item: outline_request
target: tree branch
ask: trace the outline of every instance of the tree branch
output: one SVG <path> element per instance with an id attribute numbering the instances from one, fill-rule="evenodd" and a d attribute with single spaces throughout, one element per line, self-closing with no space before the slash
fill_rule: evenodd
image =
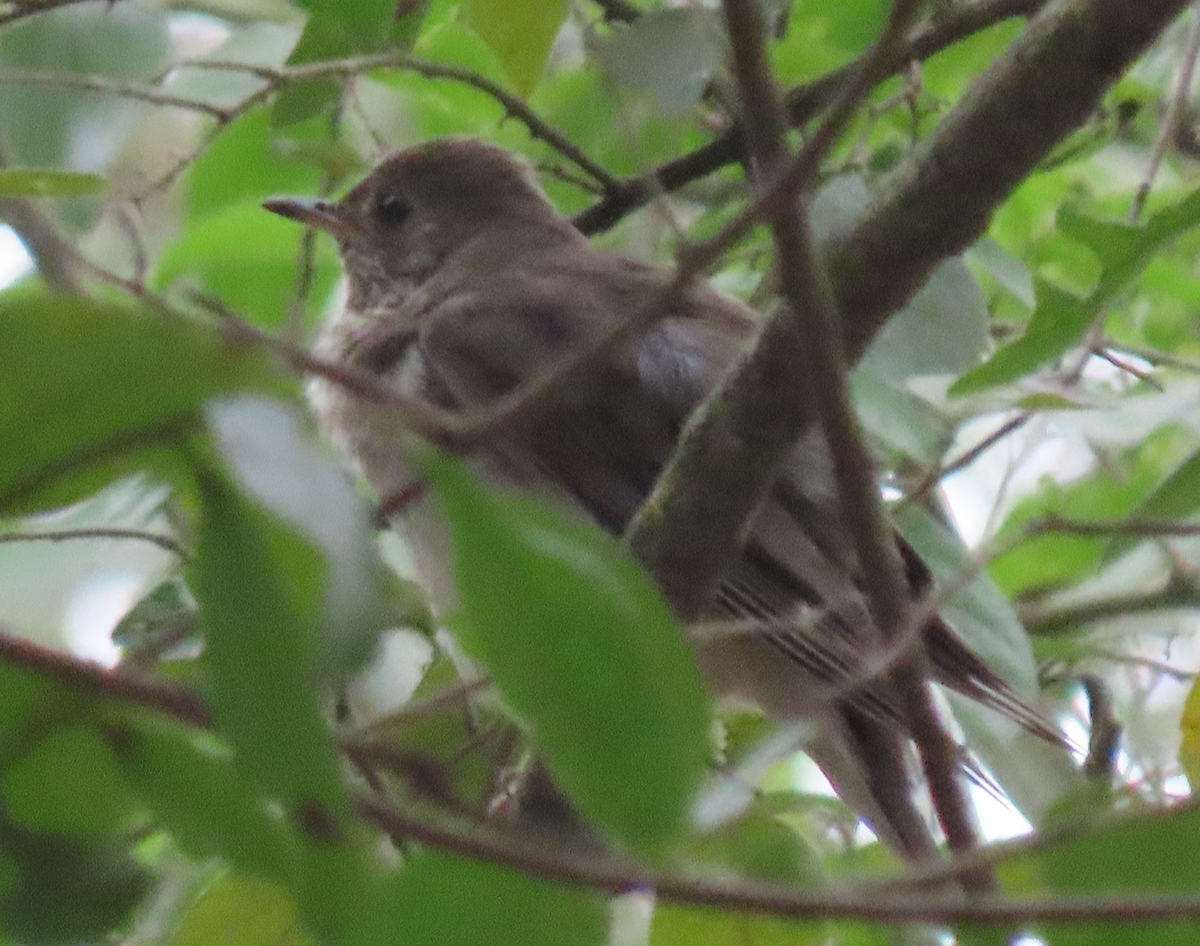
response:
<path id="1" fill-rule="evenodd" d="M 786 358 L 804 379 L 833 460 L 843 526 L 849 531 L 862 572 L 862 583 L 879 636 L 876 647 L 905 633 L 910 605 L 908 583 L 877 484 L 875 466 L 851 402 L 848 367 L 842 344 L 841 319 L 828 274 L 816 246 L 808 208 L 819 164 L 872 87 L 920 9 L 920 0 L 896 0 L 883 38 L 846 85 L 827 118 L 791 167 L 804 169 L 793 199 L 771 203 L 765 209 L 774 237 L 782 286 L 790 310 L 776 313 L 748 359 Z M 940 720 L 929 689 L 927 660 L 918 636 L 914 636 L 890 675 L 898 692 L 923 763 L 935 807 L 952 849 L 959 853 L 978 847 L 976 820 L 959 773 L 958 748 Z M 757 163 L 769 174 L 779 175 L 787 161 L 782 108 L 778 102 L 765 47 L 765 35 L 757 0 L 725 0 L 735 73 L 742 95 L 747 140 Z M 748 518 L 774 478 L 777 469 L 763 468 L 767 474 L 742 514 Z M 970 888 L 980 892 L 995 886 L 986 870 L 964 878 Z M 717 396 L 724 409 L 743 375 L 735 375 Z"/>
<path id="2" fill-rule="evenodd" d="M 188 689 L 172 684 L 136 678 L 77 657 L 49 649 L 11 633 L 0 626 L 0 662 L 31 671 L 61 684 L 73 691 L 150 708 L 196 728 L 209 728 L 212 723 L 211 713 L 203 698 Z"/>
<path id="3" fill-rule="evenodd" d="M 189 558 L 187 551 L 174 538 L 160 533 L 143 530 L 120 528 L 97 527 L 99 528 L 81 528 L 40 532 L 17 532 L 0 534 L 0 544 L 44 541 L 59 542 L 70 540 L 129 540 L 147 542 L 167 551 L 185 561 Z"/>
<path id="4" fill-rule="evenodd" d="M 652 890 L 660 901 L 718 910 L 765 915 L 794 920 L 856 920 L 874 923 L 969 924 L 996 926 L 1035 923 L 1130 923 L 1158 920 L 1200 921 L 1200 897 L 1060 897 L 1019 900 L 990 897 L 964 901 L 961 896 L 882 890 L 878 886 L 811 892 L 769 883 L 702 880 L 652 873 L 626 862 L 554 846 L 532 838 L 471 823 L 398 810 L 377 799 L 359 795 L 353 802 L 359 817 L 394 837 L 406 837 L 454 854 L 498 864 L 542 880 L 619 894 Z"/>
<path id="5" fill-rule="evenodd" d="M 939 263 L 968 246 L 986 227 L 992 211 L 1059 141 L 1086 118 L 1106 88 L 1188 1 L 1056 0 L 1031 25 L 1006 56 L 975 82 L 962 103 L 894 174 L 864 219 L 848 234 L 836 239 L 826 252 L 845 325 L 850 359 L 859 354 L 890 313 L 905 302 Z M 744 521 L 787 453 L 813 419 L 809 379 L 796 367 L 806 362 L 786 318 L 769 319 L 752 355 L 748 354 L 690 422 L 651 497 L 630 526 L 629 541 L 674 601 L 687 603 L 681 614 L 695 614 L 697 599 L 713 588 L 737 555 Z M 755 203 L 764 210 L 789 202 L 805 170 L 803 154 L 782 181 Z"/>
<path id="6" fill-rule="evenodd" d="M 848 351 L 856 359 L 890 315 L 910 300 L 939 264 L 965 250 L 985 232 L 994 211 L 1060 142 L 1084 122 L 1099 103 L 1104 93 L 1186 6 L 1190 0 L 1052 0 L 1004 56 L 971 86 L 964 98 L 881 186 L 868 212 L 851 231 L 833 239 L 826 251 L 846 321 Z"/>
<path id="7" fill-rule="evenodd" d="M 666 163 L 647 175 L 620 181 L 596 204 L 576 216 L 573 223 L 588 236 L 605 231 L 661 193 L 674 191 L 742 159 L 741 128 L 736 124 L 715 140 L 689 154 Z M 973 34 L 1010 18 L 1033 15 L 1048 0 L 982 0 L 967 6 L 955 6 L 952 13 L 936 18 L 913 33 L 909 40 L 895 49 L 884 65 L 884 77 L 900 72 L 914 61 L 922 61 Z M 794 89 L 786 97 L 785 107 L 788 123 L 794 127 L 803 126 L 825 110 L 863 65 L 860 59 Z"/>

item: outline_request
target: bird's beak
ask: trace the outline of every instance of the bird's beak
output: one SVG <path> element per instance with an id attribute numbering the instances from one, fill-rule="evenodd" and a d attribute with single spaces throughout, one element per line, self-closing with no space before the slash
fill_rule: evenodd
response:
<path id="1" fill-rule="evenodd" d="M 265 201 L 262 205 L 264 209 L 306 225 L 329 233 L 339 240 L 347 239 L 353 234 L 354 228 L 342 215 L 338 204 L 326 201 L 291 198 L 276 198 Z"/>

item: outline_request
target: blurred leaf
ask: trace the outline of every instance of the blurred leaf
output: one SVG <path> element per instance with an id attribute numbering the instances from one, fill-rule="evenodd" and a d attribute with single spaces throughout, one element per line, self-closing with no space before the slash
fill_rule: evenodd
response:
<path id="1" fill-rule="evenodd" d="M 1173 812 L 1156 811 L 1110 818 L 1108 823 L 1063 842 L 1000 865 L 1000 879 L 1009 882 L 1032 874 L 1040 880 L 1049 896 L 1088 896 L 1095 897 L 1144 895 L 1159 898 L 1174 896 L 1195 897 L 1200 891 L 1200 876 L 1195 869 L 1194 851 L 1200 842 L 1200 812 L 1193 807 Z M 1191 944 L 1195 941 L 1195 925 L 1186 922 L 1128 925 L 1095 923 L 1048 926 L 1047 939 L 1056 946 L 1090 946 L 1098 942 L 1130 943 L 1132 930 L 1139 930 L 1139 941 L 1164 946 Z"/>
<path id="2" fill-rule="evenodd" d="M 133 801 L 110 746 L 95 726 L 77 725 L 59 729 L 43 737 L 24 755 L 5 764 L 0 780 L 5 810 L 12 819 L 25 828 L 66 834 L 101 835 L 116 830 L 133 811 Z"/>
<path id="3" fill-rule="evenodd" d="M 275 128 L 291 126 L 319 115 L 333 108 L 342 95 L 343 87 L 336 77 L 317 76 L 312 78 L 290 82 L 279 90 L 274 99 L 270 114 L 271 125 Z M 297 44 L 287 61 L 287 65 L 299 65 L 351 55 L 354 50 L 336 20 L 322 16 L 313 16 L 308 20 Z"/>
<path id="4" fill-rule="evenodd" d="M 203 291 L 222 300 L 229 307 L 259 326 L 272 327 L 285 323 L 288 301 L 293 297 L 297 283 L 297 263 L 302 232 L 296 224 L 268 212 L 255 203 L 235 205 L 211 214 L 185 231 L 182 239 L 167 248 L 153 279 L 156 287 L 167 287 L 180 278 L 195 281 Z M 330 240 L 318 237 L 313 261 L 314 271 L 309 301 L 313 306 L 325 304 L 338 274 L 335 250 Z"/>
<path id="5" fill-rule="evenodd" d="M 518 93 L 525 96 L 536 86 L 543 73 L 553 43 L 566 17 L 569 7 L 568 0 L 469 0 L 467 9 L 470 26 L 493 50 Z"/>
<path id="6" fill-rule="evenodd" d="M 1031 696 L 1036 687 L 1036 669 L 1028 637 L 1011 604 L 985 573 L 977 574 L 963 585 L 963 578 L 979 569 L 958 537 L 916 504 L 906 504 L 896 513 L 895 522 L 901 534 L 930 569 L 938 589 L 960 589 L 949 597 L 939 613 L 968 646 L 1020 693 Z"/>
<path id="7" fill-rule="evenodd" d="M 431 80 L 413 72 L 378 70 L 363 85 L 376 85 L 393 93 L 385 101 L 393 102 L 405 126 L 412 124 L 415 134 L 422 138 L 476 134 L 481 127 L 497 127 L 490 139 L 498 143 L 511 144 L 523 136 L 500 121 L 505 115 L 504 107 L 491 97 L 462 83 L 445 80 Z M 486 78 L 504 84 L 505 75 L 496 55 L 475 33 L 454 21 L 422 34 L 414 51 L 423 58 L 468 69 Z"/>
<path id="8" fill-rule="evenodd" d="M 715 71 L 722 66 L 726 49 L 726 38 L 716 11 L 695 7 L 655 11 L 645 14 L 629 25 L 615 32 L 603 50 L 603 59 L 615 80 L 621 84 L 653 96 L 659 107 L 668 114 L 681 112 L 699 100 Z"/>
<path id="9" fill-rule="evenodd" d="M 125 471 L 152 445 L 177 444 L 194 425 L 200 405 L 215 393 L 248 388 L 280 392 L 290 386 L 262 351 L 226 344 L 216 331 L 180 318 L 171 318 L 131 307 L 81 299 L 37 296 L 0 302 L 0 441 L 11 446 L 0 457 L 0 509 L 27 502 L 60 480 L 104 464 L 108 476 Z"/>
<path id="10" fill-rule="evenodd" d="M 1032 310 L 1036 307 L 1037 300 L 1033 278 L 1028 268 L 1022 260 L 1011 254 L 990 237 L 983 237 L 966 254 L 967 258 L 976 262 L 1006 291 L 1010 293 L 1025 306 Z"/>
<path id="11" fill-rule="evenodd" d="M 231 205 L 255 205 L 268 196 L 315 194 L 321 186 L 321 169 L 297 158 L 296 152 L 278 148 L 278 134 L 270 126 L 270 116 L 265 108 L 254 108 L 225 127 L 188 171 L 188 204 L 192 222 L 188 233 L 197 221 L 216 211 Z M 289 128 L 291 138 L 307 141 L 316 137 L 309 126 Z M 252 246 L 242 246 L 243 251 L 253 252 Z M 295 243 L 293 226 L 293 256 Z"/>
<path id="12" fill-rule="evenodd" d="M 173 648 L 192 640 L 198 631 L 199 623 L 195 603 L 181 578 L 174 575 L 156 586 L 130 609 L 111 632 L 112 643 L 129 651 L 160 653 L 163 647 Z"/>
<path id="13" fill-rule="evenodd" d="M 1157 436 L 1122 455 L 1109 457 L 1106 465 L 1090 475 L 1073 483 L 1061 484 L 1048 477 L 1043 479 L 1038 489 L 1016 505 L 1002 526 L 997 538 L 1005 538 L 1048 512 L 1079 521 L 1118 519 L 1128 515 L 1161 479 L 1164 456 L 1171 457 Z M 988 572 L 1004 593 L 1010 596 L 1064 584 L 1084 578 L 1103 561 L 1109 541 L 1104 538 L 1053 533 L 1036 535 L 993 559 Z"/>
<path id="14" fill-rule="evenodd" d="M 9 882 L 0 893 L 0 934 L 26 944 L 64 944 L 99 941 L 124 924 L 146 889 L 148 876 L 125 844 L 105 840 L 83 841 L 58 835 L 26 831 L 12 824 L 0 809 L 0 853 Z"/>
<path id="15" fill-rule="evenodd" d="M 196 902 L 189 907 L 168 946 L 213 946 L 219 942 L 222 946 L 309 946 L 313 942 L 304 933 L 301 927 L 296 903 L 285 887 L 255 877 L 237 874 L 224 874 L 211 883 Z"/>
<path id="16" fill-rule="evenodd" d="M 441 456 L 428 459 L 427 471 L 451 528 L 455 573 L 463 610 L 456 623 L 465 644 L 484 663 L 510 705 L 532 725 L 558 779 L 581 809 L 622 841 L 645 853 L 657 851 L 681 826 L 708 757 L 706 701 L 690 647 L 651 580 L 618 543 L 594 525 L 571 519 L 555 508 L 520 496 L 495 495 L 482 489 L 458 462 Z"/>
<path id="17" fill-rule="evenodd" d="M 380 51 L 387 45 L 395 9 L 395 0 L 297 0 L 310 15 L 299 41 L 287 61 L 287 65 L 298 65 Z M 276 97 L 271 114 L 272 125 L 279 127 L 291 125 L 316 115 L 333 106 L 342 93 L 341 81 L 332 77 L 316 77 L 287 84 Z"/>
<path id="18" fill-rule="evenodd" d="M 966 37 L 962 41 L 952 44 L 921 63 L 921 87 L 941 99 L 954 100 L 960 95 L 968 82 L 1004 53 L 1012 41 L 1023 31 L 1024 23 L 1015 17 L 1000 22 Z"/>
<path id="19" fill-rule="evenodd" d="M 251 788 L 229 752 L 210 737 L 160 723 L 140 724 L 118 747 L 118 761 L 129 784 L 155 816 L 160 825 L 170 831 L 180 846 L 196 860 L 217 857 L 237 868 L 267 877 L 284 878 L 289 855 L 283 823 L 270 817 L 260 797 Z"/>
<path id="20" fill-rule="evenodd" d="M 802 923 L 751 914 L 741 914 L 730 911 L 708 910 L 665 903 L 655 907 L 649 946 L 691 946 L 702 943 L 708 946 L 805 946 L 831 943 L 831 928 L 829 923 Z"/>
<path id="21" fill-rule="evenodd" d="M 1018 340 L 998 349 L 988 361 L 964 373 L 950 389 L 950 394 L 966 394 L 992 386 L 1017 380 L 1053 358 L 1062 354 L 1073 344 L 1079 340 L 1098 315 L 1098 309 L 1087 300 L 1080 299 L 1038 277 L 1035 281 L 1038 305 L 1023 336 Z"/>
<path id="22" fill-rule="evenodd" d="M 960 259 L 952 259 L 941 265 L 912 300 L 884 326 L 854 370 L 852 380 L 856 401 L 871 432 L 908 456 L 923 462 L 935 462 L 941 452 L 950 433 L 948 424 L 929 405 L 914 396 L 904 385 L 913 377 L 954 374 L 975 363 L 986 346 L 987 309 L 974 276 Z"/>
<path id="23" fill-rule="evenodd" d="M 1194 678 L 1184 705 L 1180 723 L 1182 739 L 1179 751 L 1179 758 L 1183 771 L 1190 783 L 1200 783 L 1200 683 Z"/>
<path id="24" fill-rule="evenodd" d="M 25 752 L 48 724 L 57 719 L 65 720 L 75 709 L 75 697 L 58 685 L 37 674 L 0 662 L 0 762 Z"/>
<path id="25" fill-rule="evenodd" d="M 328 35 L 341 37 L 335 52 L 342 55 L 373 52 L 382 48 L 397 8 L 396 0 L 297 0 L 298 4 L 310 13 L 309 28 L 315 23 L 321 23 Z"/>
<path id="26" fill-rule="evenodd" d="M 828 879 L 815 853 L 798 833 L 777 815 L 791 807 L 792 798 L 758 794 L 749 809 L 738 817 L 710 831 L 687 839 L 676 854 L 700 864 L 699 870 L 726 877 L 732 869 L 734 875 L 808 890 L 821 889 L 827 885 Z"/>
<path id="27" fill-rule="evenodd" d="M 198 601 L 206 639 L 204 661 L 210 675 L 209 690 L 218 730 L 232 746 L 240 768 L 259 789 L 283 802 L 296 817 L 305 806 L 314 805 L 337 822 L 345 816 L 346 802 L 328 729 L 318 705 L 313 662 L 320 620 L 319 606 L 326 570 L 314 548 L 238 493 L 222 475 L 198 462 L 194 468 L 202 507 L 194 561 L 189 567 L 189 583 Z"/>
<path id="28" fill-rule="evenodd" d="M 890 6 L 886 0 L 846 0 L 836 4 L 812 5 L 827 22 L 826 38 L 831 45 L 855 53 L 862 52 L 879 39 L 886 21 Z"/>
<path id="29" fill-rule="evenodd" d="M 951 393 L 965 393 L 992 385 L 1016 380 L 1048 361 L 1062 354 L 1081 339 L 1084 333 L 1114 302 L 1118 294 L 1130 286 L 1161 248 L 1200 222 L 1200 190 L 1174 206 L 1157 214 L 1142 226 L 1093 219 L 1066 204 L 1058 215 L 1061 231 L 1089 248 L 1101 262 L 1102 270 L 1098 284 L 1085 300 L 1038 279 L 1037 294 L 1039 304 L 1023 337 L 997 351 L 989 361 L 967 372 L 951 388 Z"/>
<path id="30" fill-rule="evenodd" d="M 935 462 L 941 455 L 951 431 L 951 424 L 928 403 L 879 374 L 876 365 L 858 365 L 851 379 L 855 407 L 863 424 L 873 437 L 904 456 L 926 463 Z"/>
<path id="31" fill-rule="evenodd" d="M 263 87 L 264 81 L 253 69 L 277 69 L 283 66 L 298 41 L 303 29 L 303 22 L 298 22 L 293 8 L 287 7 L 285 22 L 243 21 L 236 25 L 228 24 L 228 32 L 224 41 L 203 56 L 189 56 L 188 61 L 197 65 L 175 69 L 167 77 L 163 87 L 173 94 L 225 108 L 235 108 L 250 95 Z M 246 69 L 206 68 L 200 65 L 206 62 L 245 64 Z M 249 111 L 266 118 L 269 109 L 259 105 Z M 247 174 L 261 168 L 261 162 L 255 162 L 254 167 L 245 169 Z M 245 115 L 235 119 L 232 125 L 238 125 Z"/>
<path id="32" fill-rule="evenodd" d="M 50 169 L 28 169 L 0 168 L 0 197 L 61 197 L 100 193 L 108 189 L 109 184 L 104 178 L 94 174 L 75 173 Z"/>
<path id="33" fill-rule="evenodd" d="M 122 80 L 147 79 L 163 67 L 168 50 L 167 15 L 163 9 L 143 4 L 121 4 L 110 7 L 85 4 L 52 9 L 5 26 L 0 32 L 0 67 L 57 71 Z M 106 167 L 138 120 L 154 107 L 148 104 L 92 91 L 6 85 L 0 100 L 0 128 L 4 129 L 5 160 L 17 164 L 95 171 Z"/>
<path id="34" fill-rule="evenodd" d="M 405 946 L 574 946 L 600 946 L 606 941 L 607 909 L 602 897 L 576 888 L 555 886 L 485 862 L 452 857 L 433 851 L 423 851 L 409 857 L 403 870 L 379 882 L 344 937 L 345 946 L 371 946 L 392 941 L 398 930 L 403 930 Z"/>
<path id="35" fill-rule="evenodd" d="M 1180 521 L 1191 517 L 1200 507 L 1200 451 L 1196 451 L 1189 456 L 1172 471 L 1169 476 L 1154 489 L 1132 513 L 1135 518 L 1163 521 Z M 1118 536 L 1113 539 L 1112 554 L 1116 554 L 1120 549 L 1125 548 L 1135 540 Z"/>
<path id="36" fill-rule="evenodd" d="M 297 415 L 278 403 L 261 399 L 243 398 L 219 402 L 209 407 L 209 420 L 217 445 L 237 483 L 245 493 L 281 519 L 323 554 L 326 572 L 321 641 L 315 657 L 321 680 L 340 682 L 365 664 L 376 644 L 381 631 L 396 624 L 389 607 L 390 576 L 381 564 L 375 540 L 373 511 L 342 468 L 302 430 Z"/>

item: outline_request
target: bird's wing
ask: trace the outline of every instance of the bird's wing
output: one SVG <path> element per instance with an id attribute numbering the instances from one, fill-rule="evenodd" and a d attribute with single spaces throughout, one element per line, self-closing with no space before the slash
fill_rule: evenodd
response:
<path id="1" fill-rule="evenodd" d="M 702 287 L 669 307 L 666 316 L 610 356 L 596 358 L 585 369 L 568 376 L 519 431 L 507 431 L 488 446 L 515 483 L 541 481 L 545 494 L 565 499 L 614 533 L 622 532 L 651 489 L 688 416 L 733 361 L 752 329 L 753 316 L 741 305 Z M 814 427 L 795 448 L 769 498 L 757 512 L 741 556 L 718 590 L 714 617 L 764 622 L 774 659 L 790 662 L 814 683 L 835 686 L 862 668 L 874 637 L 869 612 L 857 583 L 855 559 L 838 523 L 836 484 L 824 438 Z M 458 293 L 425 321 L 419 343 L 438 401 L 469 412 L 515 395 L 628 317 L 629 310 L 662 288 L 662 272 L 620 260 L 626 279 L 619 281 L 629 297 L 598 296 L 592 287 L 605 281 L 574 277 L 569 296 L 553 272 L 501 274 L 485 293 Z M 924 632 L 939 681 L 1013 718 L 1037 734 L 1058 741 L 1057 734 L 937 618 Z M 854 695 L 850 701 L 872 717 L 895 725 L 900 716 L 887 684 L 878 682 Z M 916 584 L 928 581 L 920 561 L 912 558 L 910 572 Z M 692 316 L 701 307 L 709 317 L 702 321 Z"/>

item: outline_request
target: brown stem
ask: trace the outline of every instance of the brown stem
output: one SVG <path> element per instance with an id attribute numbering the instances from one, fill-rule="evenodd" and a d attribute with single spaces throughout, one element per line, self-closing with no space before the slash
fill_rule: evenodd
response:
<path id="1" fill-rule="evenodd" d="M 850 532 L 862 572 L 862 582 L 875 623 L 885 642 L 899 637 L 908 626 L 909 590 L 904 566 L 883 507 L 874 464 L 851 402 L 848 365 L 842 342 L 841 320 L 829 275 L 820 258 L 808 213 L 812 184 L 821 161 L 859 104 L 920 9 L 920 0 L 896 0 L 886 32 L 787 173 L 795 183 L 790 199 L 756 203 L 769 221 L 775 240 L 783 290 L 791 311 L 773 317 L 792 338 L 787 349 L 796 356 L 793 369 L 803 374 L 834 463 L 843 523 Z M 961 853 L 979 845 L 976 819 L 959 770 L 957 746 L 940 719 L 929 688 L 927 659 L 916 635 L 910 648 L 891 673 L 906 713 L 911 734 L 918 747 L 934 804 L 952 850 Z M 768 172 L 778 175 L 787 161 L 782 117 L 765 48 L 765 35 L 757 0 L 724 0 L 733 51 L 734 70 L 742 95 L 748 144 L 758 163 Z M 995 880 L 985 871 L 963 878 L 974 892 L 992 890 Z"/>
<path id="2" fill-rule="evenodd" d="M 794 920 L 856 920 L 874 923 L 1011 925 L 1035 923 L 1126 924 L 1156 920 L 1200 921 L 1200 897 L 1061 897 L 1017 900 L 986 897 L 972 899 L 911 891 L 886 892 L 878 887 L 807 892 L 768 883 L 701 880 L 652 873 L 629 863 L 588 852 L 565 850 L 513 832 L 502 832 L 488 826 L 400 810 L 374 798 L 359 796 L 353 802 L 359 817 L 395 838 L 409 838 L 457 855 L 498 864 L 542 880 L 618 894 L 652 890 L 660 901 L 738 913 L 759 914 Z M 955 865 L 941 874 L 953 877 Z"/>
<path id="3" fill-rule="evenodd" d="M 735 125 L 715 140 L 688 154 L 663 164 L 648 175 L 621 181 L 601 200 L 577 216 L 573 222 L 583 232 L 590 235 L 608 230 L 629 214 L 663 192 L 671 193 L 742 159 L 741 128 Z M 896 51 L 888 67 L 892 75 L 901 71 L 914 61 L 922 61 L 981 30 L 1013 17 L 1029 16 L 1046 4 L 1047 0 L 983 0 L 979 2 L 954 8 L 952 13 L 937 18 L 913 33 L 910 39 Z M 854 76 L 863 63 L 860 59 L 788 92 L 785 103 L 788 123 L 794 127 L 803 126 L 823 111 Z"/>
<path id="4" fill-rule="evenodd" d="M 112 700 L 144 706 L 165 714 L 193 727 L 208 728 L 212 725 L 211 713 L 203 699 L 191 691 L 176 685 L 134 678 L 71 655 L 52 650 L 11 633 L 0 626 L 0 662 L 25 669 L 60 683 L 71 690 Z"/>

